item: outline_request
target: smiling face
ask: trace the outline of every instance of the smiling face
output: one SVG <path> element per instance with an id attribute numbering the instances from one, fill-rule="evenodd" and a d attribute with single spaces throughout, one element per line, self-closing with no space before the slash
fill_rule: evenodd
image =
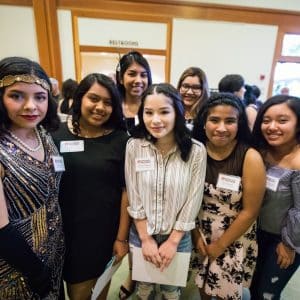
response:
<path id="1" fill-rule="evenodd" d="M 297 117 L 294 112 L 290 109 L 286 103 L 274 105 L 267 109 L 263 117 L 263 120 L 261 126 L 261 130 L 264 137 L 269 145 L 276 147 L 288 145 L 293 145 L 297 142 L 296 138 L 297 126 Z"/>
<path id="2" fill-rule="evenodd" d="M 185 108 L 185 109 L 189 109 L 198 101 L 202 94 L 202 88 L 200 80 L 198 76 L 187 76 L 182 82 L 179 90 L 182 97 Z"/>
<path id="3" fill-rule="evenodd" d="M 218 105 L 209 109 L 208 115 L 205 124 L 205 132 L 208 140 L 213 146 L 218 147 L 224 147 L 226 148 L 231 146 L 235 141 L 237 134 L 238 130 L 238 126 L 239 114 L 237 109 L 230 105 Z"/>
<path id="4" fill-rule="evenodd" d="M 3 97 L 3 104 L 7 111 L 8 116 L 11 121 L 11 129 L 15 129 L 22 128 L 30 129 L 34 128 L 45 118 L 48 108 L 48 92 L 41 86 L 37 84 L 31 84 L 19 82 L 5 88 L 5 91 Z"/>
<path id="5" fill-rule="evenodd" d="M 111 96 L 108 90 L 104 87 L 96 82 L 90 87 L 90 88 L 84 95 L 82 99 L 81 110 L 81 114 L 80 123 L 85 127 L 100 127 L 108 121 L 111 115 L 113 110 L 112 105 Z"/>
<path id="6" fill-rule="evenodd" d="M 174 107 L 170 98 L 161 93 L 159 94 L 155 93 L 147 96 L 144 104 L 143 119 L 146 128 L 148 132 L 160 142 L 164 142 L 173 141 L 174 137 L 174 133 L 175 119 L 176 116 Z"/>
<path id="7" fill-rule="evenodd" d="M 148 77 L 146 69 L 140 65 L 135 62 L 133 62 L 127 69 L 124 74 L 122 79 L 121 82 L 124 86 L 126 93 L 126 97 L 139 98 L 141 97 L 143 92 L 145 91 L 148 86 Z"/>

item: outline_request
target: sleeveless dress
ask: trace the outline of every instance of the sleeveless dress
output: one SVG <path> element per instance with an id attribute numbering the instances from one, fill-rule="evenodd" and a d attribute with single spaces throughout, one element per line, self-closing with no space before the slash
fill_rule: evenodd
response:
<path id="1" fill-rule="evenodd" d="M 113 254 L 113 246 L 118 230 L 119 224 L 122 190 L 125 185 L 124 174 L 124 167 L 125 149 L 128 136 L 125 131 L 115 130 L 106 135 L 93 138 L 85 138 L 77 136 L 70 132 L 66 123 L 62 123 L 59 130 L 53 133 L 53 139 L 59 150 L 61 150 L 61 142 L 83 142 L 84 151 L 62 152 L 66 170 L 62 177 L 59 195 L 59 199 L 62 211 L 66 244 L 66 250 L 63 277 L 66 282 L 73 284 L 99 277 L 104 271 Z"/>
<path id="2" fill-rule="evenodd" d="M 223 299 L 241 299 L 243 286 L 248 287 L 251 282 L 252 275 L 254 271 L 257 254 L 256 231 L 256 223 L 254 223 L 244 235 L 230 245 L 217 259 L 210 263 L 207 258 L 202 257 L 195 252 L 190 266 L 197 271 L 195 279 L 196 285 L 200 288 L 204 288 L 205 293 L 212 296 L 217 296 Z M 240 184 L 238 192 L 233 191 L 216 187 L 219 173 L 242 177 L 242 172 L 244 160 L 248 147 L 242 144 L 237 144 L 232 153 L 226 159 L 219 161 L 212 159 L 208 154 L 206 176 L 204 190 L 204 196 L 201 209 L 198 216 L 198 225 L 206 240 L 207 244 L 218 239 L 236 218 L 242 208 L 242 184 Z"/>
<path id="3" fill-rule="evenodd" d="M 52 277 L 53 287 L 49 294 L 44 299 L 58 299 L 60 287 L 64 253 L 64 240 L 62 228 L 61 212 L 58 201 L 58 190 L 61 176 L 61 172 L 55 172 L 52 162 L 51 156 L 59 154 L 50 136 L 41 129 L 40 134 L 44 148 L 45 157 L 43 162 L 37 160 L 25 152 L 10 140 L 3 135 L 0 139 L 0 162 L 4 169 L 3 188 L 8 210 L 9 219 L 11 224 L 20 232 L 36 254 L 52 271 Z M 39 299 L 39 296 L 34 296 L 20 272 L 13 268 L 4 260 L 0 258 L 0 299 L 11 300 L 29 300 Z"/>

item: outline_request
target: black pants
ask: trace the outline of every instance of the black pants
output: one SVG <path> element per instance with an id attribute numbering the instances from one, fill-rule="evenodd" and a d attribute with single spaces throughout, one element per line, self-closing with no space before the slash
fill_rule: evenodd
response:
<path id="1" fill-rule="evenodd" d="M 277 263 L 277 257 L 276 248 L 279 242 L 281 242 L 281 238 L 279 235 L 271 234 L 261 230 L 258 230 L 257 238 L 258 240 L 258 256 L 257 261 L 256 268 L 250 289 L 251 295 L 251 300 L 261 300 L 266 299 L 279 300 L 282 291 L 289 281 L 292 276 L 298 268 L 300 264 L 300 255 L 296 254 L 294 263 L 286 269 L 281 269 Z"/>

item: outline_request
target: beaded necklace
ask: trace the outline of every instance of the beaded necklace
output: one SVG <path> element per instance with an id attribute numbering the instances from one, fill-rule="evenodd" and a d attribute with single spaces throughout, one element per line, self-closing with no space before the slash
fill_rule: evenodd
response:
<path id="1" fill-rule="evenodd" d="M 38 141 L 38 145 L 34 148 L 33 148 L 28 145 L 18 137 L 10 131 L 9 132 L 10 136 L 16 141 L 17 141 L 19 145 L 23 147 L 25 149 L 31 152 L 36 152 L 41 149 L 42 145 L 42 141 L 39 133 L 37 129 L 35 127 L 34 131 L 36 135 Z"/>

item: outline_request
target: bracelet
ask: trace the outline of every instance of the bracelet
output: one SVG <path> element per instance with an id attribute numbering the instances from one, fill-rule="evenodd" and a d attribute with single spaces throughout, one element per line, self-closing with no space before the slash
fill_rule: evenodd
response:
<path id="1" fill-rule="evenodd" d="M 128 240 L 127 239 L 123 240 L 116 238 L 116 241 L 126 244 L 128 244 Z"/>

